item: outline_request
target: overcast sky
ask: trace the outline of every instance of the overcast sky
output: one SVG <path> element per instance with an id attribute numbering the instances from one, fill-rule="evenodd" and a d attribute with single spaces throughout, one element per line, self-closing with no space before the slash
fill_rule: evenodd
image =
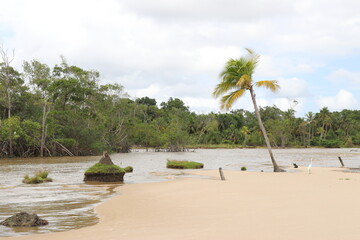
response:
<path id="1" fill-rule="evenodd" d="M 0 0 L 0 42 L 8 49 L 15 49 L 15 59 L 13 64 L 20 72 L 23 61 L 36 59 L 51 66 L 61 61 L 60 55 L 65 56 L 69 64 L 78 66 L 88 70 L 93 69 L 101 72 L 101 83 L 118 83 L 124 85 L 125 89 L 133 98 L 147 96 L 154 98 L 160 103 L 171 97 L 181 98 L 192 111 L 201 112 L 219 111 L 219 102 L 210 95 L 219 80 L 218 75 L 228 58 L 237 58 L 245 53 L 244 48 L 251 48 L 261 55 L 260 63 L 253 80 L 275 79 L 280 81 L 281 91 L 275 94 L 260 90 L 256 90 L 259 106 L 275 105 L 284 110 L 294 108 L 300 117 L 311 111 L 315 112 L 325 106 L 334 112 L 343 109 L 360 109 L 360 0 L 254 0 L 250 1 L 236 0 L 63 0 Z M 233 108 L 242 108 L 253 111 L 250 98 L 248 94 Z"/>

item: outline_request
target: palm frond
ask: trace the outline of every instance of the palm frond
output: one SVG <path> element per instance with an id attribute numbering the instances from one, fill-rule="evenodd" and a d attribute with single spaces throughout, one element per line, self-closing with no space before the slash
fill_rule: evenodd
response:
<path id="1" fill-rule="evenodd" d="M 229 110 L 233 104 L 234 104 L 236 100 L 245 94 L 246 89 L 240 89 L 235 91 L 234 91 L 229 94 L 226 95 L 222 97 L 220 101 L 221 105 L 220 108 L 223 109 Z"/>
<path id="2" fill-rule="evenodd" d="M 247 63 L 247 71 L 252 74 L 249 75 L 252 75 L 260 59 L 260 55 L 258 54 L 254 51 L 252 49 L 246 48 L 246 50 L 248 53 L 248 54 L 245 58 L 245 59 Z"/>
<path id="3" fill-rule="evenodd" d="M 254 84 L 257 87 L 264 87 L 272 91 L 273 92 L 279 91 L 280 87 L 277 80 L 262 80 L 264 81 L 259 81 Z"/>
<path id="4" fill-rule="evenodd" d="M 236 84 L 236 86 L 240 86 L 238 87 L 245 89 L 249 89 L 251 85 L 251 77 L 249 75 L 245 74 L 243 74 L 240 78 Z"/>
<path id="5" fill-rule="evenodd" d="M 216 86 L 213 92 L 213 96 L 216 97 L 218 97 L 223 94 L 229 91 L 234 89 L 235 87 L 236 89 L 236 85 L 228 81 L 223 81 L 217 85 Z"/>

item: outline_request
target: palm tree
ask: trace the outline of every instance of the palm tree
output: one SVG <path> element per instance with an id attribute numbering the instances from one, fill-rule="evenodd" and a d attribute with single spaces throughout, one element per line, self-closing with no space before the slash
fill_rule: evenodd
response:
<path id="1" fill-rule="evenodd" d="M 276 80 L 268 80 L 253 82 L 252 76 L 259 60 L 260 56 L 250 49 L 246 49 L 248 54 L 237 59 L 230 59 L 227 61 L 223 70 L 220 74 L 221 82 L 216 87 L 213 93 L 214 97 L 220 97 L 221 109 L 229 110 L 236 101 L 238 99 L 244 95 L 247 90 L 250 92 L 251 97 L 254 107 L 256 116 L 267 146 L 274 169 L 274 172 L 279 172 L 284 171 L 277 164 L 273 155 L 268 137 L 261 119 L 260 113 L 257 105 L 254 91 L 254 87 L 265 87 L 275 93 L 280 87 Z"/>
<path id="2" fill-rule="evenodd" d="M 305 115 L 307 123 L 309 128 L 308 133 L 309 136 L 308 141 L 308 145 L 310 146 L 311 144 L 312 134 L 313 136 L 312 131 L 312 126 L 315 119 L 315 114 L 314 116 L 313 112 L 309 112 Z"/>

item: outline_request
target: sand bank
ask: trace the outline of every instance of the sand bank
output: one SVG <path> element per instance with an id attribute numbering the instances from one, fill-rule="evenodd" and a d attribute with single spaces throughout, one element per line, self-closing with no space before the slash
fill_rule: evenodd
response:
<path id="1" fill-rule="evenodd" d="M 227 181 L 220 181 L 217 171 L 200 172 L 199 174 L 213 176 L 213 179 L 180 179 L 168 182 L 126 185 L 117 189 L 121 194 L 95 208 L 101 217 L 98 225 L 65 232 L 5 238 L 9 240 L 13 239 L 36 240 L 62 240 L 66 239 L 107 240 L 115 239 L 138 240 L 154 239 L 158 240 L 217 239 L 249 239 L 263 240 L 267 239 L 282 240 L 303 239 L 330 240 L 335 239 L 358 240 L 360 235 L 360 173 L 345 173 L 336 169 L 314 168 L 310 175 L 303 168 L 297 173 L 278 173 L 240 172 L 224 171 Z"/>

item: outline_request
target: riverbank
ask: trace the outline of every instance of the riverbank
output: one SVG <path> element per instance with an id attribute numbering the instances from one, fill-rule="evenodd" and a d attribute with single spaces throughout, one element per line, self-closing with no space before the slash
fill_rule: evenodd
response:
<path id="1" fill-rule="evenodd" d="M 212 176 L 212 178 L 189 178 L 166 182 L 125 185 L 117 189 L 119 195 L 100 205 L 96 209 L 100 216 L 100 222 L 96 225 L 76 230 L 64 232 L 5 238 L 9 240 L 16 239 L 30 240 L 97 239 L 113 239 L 140 240 L 154 239 L 158 240 L 167 239 L 266 239 L 283 240 L 294 239 L 322 239 L 326 240 L 337 239 L 357 240 L 360 233 L 358 226 L 360 219 L 360 194 L 358 190 L 360 186 L 360 174 L 356 173 L 342 172 L 343 169 L 317 168 L 312 168 L 312 174 L 308 174 L 305 167 L 296 173 L 282 173 L 225 171 L 226 181 L 219 181 L 218 171 L 207 171 L 197 172 L 201 175 Z"/>

